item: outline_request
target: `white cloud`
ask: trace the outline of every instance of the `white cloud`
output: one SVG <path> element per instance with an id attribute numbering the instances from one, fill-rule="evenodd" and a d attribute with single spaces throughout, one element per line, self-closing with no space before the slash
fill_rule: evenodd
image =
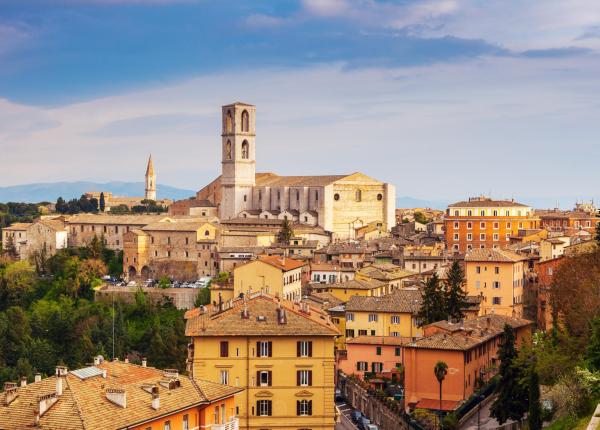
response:
<path id="1" fill-rule="evenodd" d="M 343 15 L 349 12 L 353 9 L 349 1 L 345 0 L 302 0 L 302 4 L 305 10 L 310 13 L 319 16 L 336 16 Z"/>
<path id="2" fill-rule="evenodd" d="M 17 105 L 5 101 L 0 104 L 0 149 L 3 160 L 1 185 L 58 180 L 140 180 L 148 152 L 154 153 L 160 182 L 195 189 L 218 174 L 220 167 L 220 106 L 237 99 L 257 104 L 257 169 L 285 174 L 321 174 L 360 171 L 397 184 L 399 194 L 434 198 L 493 191 L 495 196 L 539 195 L 540 184 L 558 194 L 594 195 L 600 175 L 594 164 L 600 153 L 595 137 L 600 134 L 600 106 L 595 95 L 600 93 L 600 60 L 594 56 L 575 59 L 541 59 L 485 58 L 464 63 L 397 69 L 346 70 L 339 64 L 300 70 L 266 70 L 216 74 L 158 88 L 99 99 L 58 108 L 42 108 Z M 2 125 L 21 122 L 9 129 Z"/>

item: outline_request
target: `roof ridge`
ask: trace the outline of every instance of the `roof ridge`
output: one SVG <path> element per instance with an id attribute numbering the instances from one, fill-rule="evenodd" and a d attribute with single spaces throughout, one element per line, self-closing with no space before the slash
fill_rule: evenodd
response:
<path id="1" fill-rule="evenodd" d="M 83 414 L 79 405 L 79 400 L 73 388 L 71 388 L 68 378 L 69 377 L 65 377 L 65 382 L 68 389 L 71 393 L 71 395 L 73 399 L 77 413 L 82 425 L 82 429 L 85 430 L 89 428 L 86 423 Z"/>

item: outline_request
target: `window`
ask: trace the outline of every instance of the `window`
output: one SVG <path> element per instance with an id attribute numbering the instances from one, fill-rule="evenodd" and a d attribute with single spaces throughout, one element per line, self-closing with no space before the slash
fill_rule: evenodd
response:
<path id="1" fill-rule="evenodd" d="M 401 348 L 399 347 L 395 347 L 395 356 L 400 356 L 401 354 Z"/>
<path id="2" fill-rule="evenodd" d="M 225 147 L 225 159 L 230 160 L 232 159 L 232 146 L 230 141 L 228 140 Z"/>
<path id="3" fill-rule="evenodd" d="M 301 370 L 297 371 L 297 386 L 312 386 L 312 371 L 310 370 Z"/>
<path id="4" fill-rule="evenodd" d="M 371 365 L 371 371 L 375 373 L 379 373 L 382 372 L 383 368 L 383 363 L 379 362 L 372 362 Z"/>
<path id="5" fill-rule="evenodd" d="M 398 315 L 393 315 L 391 318 L 391 323 L 394 324 L 399 324 L 400 322 L 400 316 Z"/>
<path id="6" fill-rule="evenodd" d="M 297 415 L 300 416 L 308 416 L 312 415 L 312 400 L 298 400 L 297 403 Z"/>
<path id="7" fill-rule="evenodd" d="M 368 363 L 366 362 L 360 361 L 358 362 L 357 363 L 357 371 L 367 371 L 368 369 Z"/>
<path id="8" fill-rule="evenodd" d="M 493 297 L 493 300 L 492 301 L 493 305 L 500 305 L 501 303 L 501 297 Z"/>
<path id="9" fill-rule="evenodd" d="M 362 330 L 358 330 L 358 335 L 361 336 L 366 336 L 367 334 L 367 330 L 361 329 Z"/>
<path id="10" fill-rule="evenodd" d="M 480 288 L 481 284 L 479 280 L 478 280 L 476 281 L 475 282 L 475 286 L 478 290 Z"/>
<path id="11" fill-rule="evenodd" d="M 334 200 L 337 201 L 340 199 L 340 195 L 337 193 L 335 194 L 334 195 Z"/>
<path id="12" fill-rule="evenodd" d="M 270 371 L 257 371 L 257 386 L 271 386 L 272 384 L 272 372 Z"/>
<path id="13" fill-rule="evenodd" d="M 310 341 L 298 341 L 297 344 L 297 357 L 312 357 L 312 342 Z"/>
<path id="14" fill-rule="evenodd" d="M 454 216 L 459 216 L 459 211 L 457 210 L 454 211 Z"/>
<path id="15" fill-rule="evenodd" d="M 376 355 L 381 355 L 382 351 L 382 350 L 381 346 L 377 346 L 376 349 Z"/>
<path id="16" fill-rule="evenodd" d="M 228 110 L 226 115 L 225 122 L 225 132 L 227 133 L 231 133 L 233 130 L 233 119 L 232 114 L 230 110 Z"/>
<path id="17" fill-rule="evenodd" d="M 459 235 L 458 233 L 454 233 L 454 237 L 453 235 L 455 241 L 458 241 L 459 239 Z"/>
<path id="18" fill-rule="evenodd" d="M 511 222 L 507 222 L 506 224 L 506 228 L 509 229 L 513 228 L 511 226 Z"/>
<path id="19" fill-rule="evenodd" d="M 356 202 L 360 202 L 362 198 L 362 194 L 361 190 L 356 190 L 355 193 L 355 200 Z"/>
<path id="20" fill-rule="evenodd" d="M 394 331 L 392 333 L 391 331 L 391 336 L 395 337 L 399 337 L 400 334 L 398 333 L 400 332 Z"/>
<path id="21" fill-rule="evenodd" d="M 378 320 L 378 315 L 376 314 L 369 314 L 368 317 L 368 322 L 377 322 Z"/>
<path id="22" fill-rule="evenodd" d="M 486 234 L 484 233 L 480 233 L 480 240 L 486 240 Z"/>
<path id="23" fill-rule="evenodd" d="M 380 201 L 383 199 L 383 195 L 380 193 L 378 194 L 377 195 L 377 200 Z"/>
<path id="24" fill-rule="evenodd" d="M 467 233 L 467 241 L 472 241 L 472 233 Z"/>
<path id="25" fill-rule="evenodd" d="M 494 269 L 495 274 L 499 274 L 499 267 L 497 266 L 495 266 Z"/>
<path id="26" fill-rule="evenodd" d="M 189 415 L 187 414 L 186 413 L 183 417 L 183 430 L 189 430 Z"/>
<path id="27" fill-rule="evenodd" d="M 170 421 L 166 421 L 164 424 L 164 430 L 171 430 L 171 425 Z"/>
<path id="28" fill-rule="evenodd" d="M 220 344 L 220 357 L 228 357 L 228 341 L 221 341 Z"/>
<path id="29" fill-rule="evenodd" d="M 249 157 L 249 144 L 245 139 L 242 144 L 242 159 L 248 159 Z"/>
<path id="30" fill-rule="evenodd" d="M 257 407 L 257 412 L 258 416 L 271 416 L 272 414 L 272 401 L 270 400 L 259 400 L 258 399 L 256 409 Z"/>
<path id="31" fill-rule="evenodd" d="M 354 321 L 354 314 L 352 313 L 347 313 L 346 316 L 346 320 L 349 321 Z"/>
<path id="32" fill-rule="evenodd" d="M 481 268 L 480 266 L 476 266 L 476 273 L 479 274 L 481 273 Z"/>
<path id="33" fill-rule="evenodd" d="M 223 385 L 228 385 L 228 370 L 220 370 L 220 383 Z"/>
<path id="34" fill-rule="evenodd" d="M 346 337 L 349 338 L 353 338 L 354 336 L 354 330 L 352 329 L 346 329 Z"/>
<path id="35" fill-rule="evenodd" d="M 499 241 L 499 235 L 498 233 L 494 233 L 493 236 L 493 241 Z"/>
<path id="36" fill-rule="evenodd" d="M 454 222 L 454 229 L 459 229 L 459 224 L 458 222 Z"/>
<path id="37" fill-rule="evenodd" d="M 249 115 L 247 111 L 245 109 L 242 113 L 241 117 L 242 121 L 241 126 L 242 132 L 248 132 L 249 130 Z"/>
<path id="38" fill-rule="evenodd" d="M 472 216 L 472 210 L 468 210 L 467 213 L 468 216 Z"/>
<path id="39" fill-rule="evenodd" d="M 493 288 L 498 289 L 500 288 L 500 282 L 498 281 L 493 281 Z"/>
<path id="40" fill-rule="evenodd" d="M 499 224 L 498 222 L 494 222 L 493 225 L 493 229 L 499 229 Z"/>
<path id="41" fill-rule="evenodd" d="M 485 210 L 481 210 L 480 212 L 480 216 L 485 216 Z"/>
<path id="42" fill-rule="evenodd" d="M 272 342 L 270 341 L 261 341 L 257 342 L 257 356 L 260 357 L 271 357 L 272 355 Z"/>
<path id="43" fill-rule="evenodd" d="M 480 225 L 480 229 L 484 229 L 486 228 L 486 224 L 485 222 L 481 222 Z"/>
<path id="44" fill-rule="evenodd" d="M 472 229 L 473 225 L 473 223 L 471 222 L 467 222 L 467 229 Z"/>

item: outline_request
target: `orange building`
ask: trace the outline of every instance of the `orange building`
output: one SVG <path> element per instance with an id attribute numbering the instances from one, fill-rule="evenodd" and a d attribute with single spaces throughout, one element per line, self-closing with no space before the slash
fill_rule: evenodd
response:
<path id="1" fill-rule="evenodd" d="M 571 235 L 581 230 L 584 230 L 592 234 L 595 234 L 596 225 L 600 222 L 600 218 L 597 214 L 597 212 L 592 212 L 592 213 L 581 210 L 563 211 L 557 209 L 549 211 L 538 211 L 539 216 L 542 228 L 552 231 L 559 231 L 564 232 L 568 235 Z"/>
<path id="2" fill-rule="evenodd" d="M 205 381 L 192 379 L 178 374 L 176 370 L 163 370 L 121 362 L 103 362 L 100 357 L 96 357 L 94 366 L 71 371 L 64 367 L 57 367 L 55 376 L 43 379 L 37 375 L 34 383 L 28 384 L 24 380 L 21 384 L 5 383 L 3 401 L 0 405 L 0 429 L 22 430 L 34 428 L 44 430 L 186 430 L 198 429 L 217 430 L 237 430 L 239 426 L 235 413 L 234 395 L 243 389 Z"/>
<path id="3" fill-rule="evenodd" d="M 535 267 L 536 281 L 537 325 L 538 329 L 546 331 L 552 329 L 554 320 L 553 315 L 550 298 L 550 289 L 554 276 L 554 274 L 558 268 L 565 260 L 565 256 L 560 256 L 557 258 L 549 259 L 538 263 Z"/>
<path id="4" fill-rule="evenodd" d="M 434 367 L 439 360 L 448 364 L 448 372 L 442 384 L 442 409 L 446 411 L 454 410 L 460 402 L 467 399 L 475 392 L 478 380 L 487 381 L 496 374 L 499 363 L 497 358 L 505 324 L 509 324 L 515 329 L 517 347 L 531 338 L 531 322 L 526 320 L 497 315 L 489 315 L 455 324 L 445 321 L 437 322 L 425 327 L 425 337 L 404 345 L 405 385 L 406 406 L 410 408 L 439 409 L 439 384 L 434 373 Z"/>
<path id="5" fill-rule="evenodd" d="M 466 254 L 464 262 L 465 266 L 466 288 L 467 294 L 481 297 L 480 310 L 481 315 L 494 313 L 509 316 L 523 317 L 523 301 L 525 286 L 525 280 L 526 258 L 512 251 L 501 249 L 473 249 Z"/>
<path id="6" fill-rule="evenodd" d="M 399 368 L 403 365 L 403 350 L 402 345 L 410 342 L 410 338 L 405 338 L 390 336 L 360 336 L 346 341 L 346 351 L 338 351 L 337 362 L 337 370 L 340 370 L 347 375 L 355 375 L 362 379 L 367 372 L 390 378 L 393 373 L 397 373 Z"/>
<path id="7" fill-rule="evenodd" d="M 445 238 L 448 249 L 455 253 L 464 253 L 471 249 L 480 248 L 502 248 L 508 246 L 511 236 L 516 236 L 519 230 L 537 228 L 539 221 L 535 216 L 531 207 L 511 200 L 493 200 L 487 197 L 475 197 L 468 200 L 455 203 L 448 206 L 444 220 Z"/>

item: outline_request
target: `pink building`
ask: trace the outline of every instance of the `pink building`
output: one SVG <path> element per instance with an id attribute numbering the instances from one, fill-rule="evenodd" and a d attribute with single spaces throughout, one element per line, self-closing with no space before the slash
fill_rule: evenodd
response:
<path id="1" fill-rule="evenodd" d="M 404 363 L 404 354 L 402 346 L 411 340 L 407 338 L 388 336 L 359 336 L 346 341 L 346 351 L 340 351 L 337 360 L 337 369 L 342 371 L 347 375 L 355 375 L 364 380 L 364 373 L 371 372 L 381 376 L 391 377 L 392 373 L 397 373 L 397 368 Z"/>

